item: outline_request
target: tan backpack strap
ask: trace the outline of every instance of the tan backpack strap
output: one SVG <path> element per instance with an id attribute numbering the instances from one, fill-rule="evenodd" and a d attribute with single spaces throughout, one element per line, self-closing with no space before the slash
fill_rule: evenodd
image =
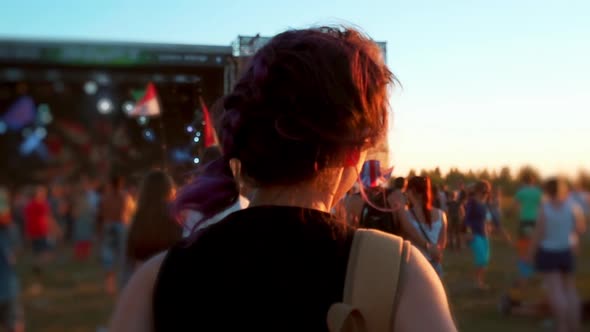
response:
<path id="1" fill-rule="evenodd" d="M 401 237 L 374 230 L 360 229 L 355 233 L 349 258 L 343 298 L 343 304 L 334 304 L 328 314 L 328 322 L 329 330 L 333 332 L 354 331 L 392 331 L 397 303 L 398 287 L 404 264 L 401 253 L 408 247 Z M 366 330 L 353 329 L 357 326 Z M 361 317 L 354 316 L 357 311 Z"/>
<path id="2" fill-rule="evenodd" d="M 368 332 L 365 322 L 359 310 L 349 305 L 341 303 L 335 303 L 330 308 L 328 314 L 328 330 L 336 332 Z"/>

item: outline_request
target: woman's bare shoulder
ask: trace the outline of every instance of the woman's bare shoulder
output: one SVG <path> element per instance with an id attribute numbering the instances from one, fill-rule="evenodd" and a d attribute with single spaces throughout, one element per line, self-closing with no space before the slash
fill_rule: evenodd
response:
<path id="1" fill-rule="evenodd" d="M 163 252 L 150 259 L 140 266 L 134 274 L 119 298 L 111 321 L 111 325 L 109 331 L 115 332 L 120 331 L 132 332 L 137 331 L 153 331 L 153 314 L 152 316 L 153 290 L 161 267 L 167 252 Z"/>
<path id="2" fill-rule="evenodd" d="M 399 306 L 396 313 L 395 326 L 394 330 L 404 332 L 434 331 L 447 332 L 453 332 L 457 331 L 455 324 L 452 317 L 444 288 L 439 277 L 430 264 L 419 250 L 412 246 L 409 260 L 408 260 L 402 277 L 404 281 L 400 294 Z M 430 318 L 426 320 L 421 318 L 425 316 Z"/>

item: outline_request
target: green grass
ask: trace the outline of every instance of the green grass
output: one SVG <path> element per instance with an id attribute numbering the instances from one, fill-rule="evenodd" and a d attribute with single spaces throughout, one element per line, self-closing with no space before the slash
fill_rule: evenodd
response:
<path id="1" fill-rule="evenodd" d="M 105 295 L 102 289 L 102 276 L 98 262 L 92 261 L 85 264 L 77 263 L 55 264 L 45 272 L 45 289 L 41 296 L 35 297 L 23 295 L 26 315 L 27 331 L 61 332 L 66 331 L 95 331 L 97 327 L 106 325 L 114 303 L 113 299 Z M 488 282 L 492 287 L 491 291 L 483 292 L 473 290 L 471 256 L 469 251 L 445 253 L 445 281 L 452 310 L 461 331 L 492 332 L 506 332 L 517 331 L 521 332 L 544 331 L 539 320 L 531 318 L 505 317 L 497 311 L 498 298 L 509 285 L 516 273 L 514 251 L 503 241 L 492 241 L 492 261 L 487 277 Z M 590 298 L 590 245 L 586 241 L 582 254 L 579 259 L 579 286 L 585 298 Z M 30 282 L 30 260 L 26 257 L 20 262 L 23 290 Z M 538 291 L 531 296 L 538 298 L 542 293 Z M 584 328 L 590 328 L 587 323 Z"/>

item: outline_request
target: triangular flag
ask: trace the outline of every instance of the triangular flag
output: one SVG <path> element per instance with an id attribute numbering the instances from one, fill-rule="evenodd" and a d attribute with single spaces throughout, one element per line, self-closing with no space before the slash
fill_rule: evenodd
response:
<path id="1" fill-rule="evenodd" d="M 154 85 L 151 81 L 147 86 L 145 93 L 141 98 L 136 104 L 134 108 L 129 114 L 130 117 L 151 116 L 156 116 L 161 114 L 160 105 L 159 105 L 157 93 Z"/>
<path id="2" fill-rule="evenodd" d="M 1 119 L 5 122 L 8 129 L 13 130 L 19 130 L 28 125 L 34 122 L 36 114 L 35 104 L 32 98 L 28 96 L 23 96 L 18 99 L 9 107 L 7 112 L 3 115 Z"/>
<path id="3" fill-rule="evenodd" d="M 204 147 L 207 148 L 211 146 L 218 145 L 218 141 L 216 133 L 207 107 L 202 98 L 203 97 L 199 97 L 203 114 L 204 122 Z"/>

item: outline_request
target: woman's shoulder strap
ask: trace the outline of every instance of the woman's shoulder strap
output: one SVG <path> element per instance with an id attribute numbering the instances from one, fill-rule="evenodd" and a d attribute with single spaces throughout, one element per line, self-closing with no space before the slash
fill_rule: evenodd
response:
<path id="1" fill-rule="evenodd" d="M 361 229 L 356 231 L 354 237 L 349 258 L 342 303 L 337 303 L 333 305 L 328 313 L 328 324 L 330 332 L 345 331 L 388 331 L 392 329 L 398 302 L 400 285 L 404 284 L 403 271 L 409 255 L 409 243 L 397 236 L 374 230 Z"/>

